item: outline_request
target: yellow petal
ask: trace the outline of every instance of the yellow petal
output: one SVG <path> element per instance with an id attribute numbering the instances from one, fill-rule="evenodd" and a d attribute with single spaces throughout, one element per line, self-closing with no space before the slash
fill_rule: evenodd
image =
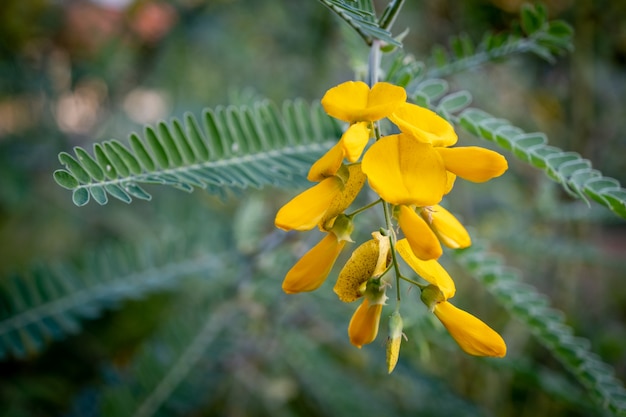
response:
<path id="1" fill-rule="evenodd" d="M 348 330 L 350 341 L 353 345 L 359 348 L 374 341 L 377 335 L 379 327 L 379 323 L 383 305 L 381 304 L 371 304 L 368 298 L 364 298 L 362 302 L 353 315 L 349 324 Z"/>
<path id="2" fill-rule="evenodd" d="M 375 121 L 389 116 L 403 104 L 406 100 L 406 91 L 401 87 L 385 82 L 378 82 L 371 89 L 368 99 L 368 105 L 366 115 L 362 120 Z"/>
<path id="3" fill-rule="evenodd" d="M 444 245 L 450 248 L 456 249 L 469 247 L 471 244 L 471 239 L 465 227 L 446 209 L 439 205 L 435 205 L 426 209 L 422 210 L 421 215 L 431 226 L 434 232 Z"/>
<path id="4" fill-rule="evenodd" d="M 344 150 L 341 142 L 338 142 L 311 166 L 307 178 L 310 181 L 315 182 L 319 182 L 327 178 L 335 175 L 339 169 L 344 159 Z"/>
<path id="5" fill-rule="evenodd" d="M 398 223 L 406 238 L 414 255 L 420 259 L 426 260 L 439 258 L 442 254 L 442 249 L 437 237 L 425 220 L 421 217 L 412 209 L 407 206 L 400 206 L 398 217 Z"/>
<path id="6" fill-rule="evenodd" d="M 457 148 L 436 148 L 438 152 L 442 157 L 445 164 L 446 169 L 464 179 L 474 182 L 483 182 L 502 175 L 508 167 L 506 159 L 501 155 L 496 152 L 480 147 L 459 147 Z"/>
<path id="7" fill-rule="evenodd" d="M 372 273 L 372 277 L 377 277 L 381 275 L 387 268 L 391 260 L 391 244 L 389 236 L 384 236 L 379 232 L 373 232 L 371 236 L 379 242 L 378 247 L 378 256 L 377 260 L 376 265 Z"/>
<path id="8" fill-rule="evenodd" d="M 446 299 L 452 298 L 455 293 L 455 285 L 453 280 L 444 268 L 435 260 L 420 260 L 414 255 L 407 240 L 402 239 L 397 242 L 395 247 L 397 251 L 404 260 L 418 275 L 431 284 L 439 288 Z"/>
<path id="9" fill-rule="evenodd" d="M 457 176 L 449 171 L 446 171 L 447 173 L 445 190 L 444 191 L 444 195 L 449 193 L 452 189 L 454 185 Z"/>
<path id="10" fill-rule="evenodd" d="M 375 121 L 388 116 L 406 100 L 406 93 L 403 88 L 387 83 L 377 83 L 370 92 L 368 85 L 360 81 L 348 81 L 328 90 L 321 101 L 322 105 L 327 113 L 335 118 L 349 122 L 366 121 Z"/>
<path id="11" fill-rule="evenodd" d="M 328 90 L 322 99 L 321 103 L 327 114 L 340 120 L 351 122 L 362 120 L 362 115 L 368 103 L 369 89 L 368 85 L 360 81 L 349 81 L 338 85 Z"/>
<path id="12" fill-rule="evenodd" d="M 458 138 L 452 125 L 436 113 L 423 107 L 409 103 L 404 103 L 388 118 L 395 123 L 402 132 L 412 135 L 418 140 L 430 143 L 434 146 L 448 147 L 453 145 L 457 142 Z"/>
<path id="13" fill-rule="evenodd" d="M 436 305 L 434 311 L 435 314 L 458 344 L 462 350 L 471 355 L 480 356 L 503 357 L 506 355 L 506 344 L 500 335 L 476 317 L 456 307 L 448 302 L 443 302 Z"/>
<path id="14" fill-rule="evenodd" d="M 362 296 L 365 290 L 365 285 L 372 275 L 377 265 L 379 256 L 379 242 L 376 238 L 365 242 L 356 248 L 340 272 L 333 290 L 342 302 L 350 302 L 354 301 Z"/>
<path id="15" fill-rule="evenodd" d="M 447 179 L 446 169 L 440 156 L 430 144 L 422 143 L 407 135 L 390 135 L 382 138 L 372 145 L 365 154 L 362 161 L 362 170 L 367 175 L 370 186 L 384 200 L 395 205 L 410 205 L 425 206 L 437 204 L 441 201 L 446 187 Z"/>
<path id="16" fill-rule="evenodd" d="M 282 288 L 287 294 L 316 290 L 326 279 L 338 256 L 345 245 L 345 240 L 339 241 L 333 233 L 328 233 L 323 239 L 306 253 L 290 270 L 283 281 Z"/>
<path id="17" fill-rule="evenodd" d="M 295 197 L 281 208 L 276 215 L 275 222 L 276 227 L 285 230 L 310 230 L 322 219 L 332 201 L 341 190 L 343 186 L 343 182 L 337 177 L 330 177 L 303 192 Z"/>
<path id="18" fill-rule="evenodd" d="M 346 159 L 350 162 L 356 162 L 360 157 L 364 149 L 368 142 L 370 137 L 369 122 L 360 122 L 352 125 L 348 128 L 341 138 L 341 142 Z"/>
<path id="19" fill-rule="evenodd" d="M 332 225 L 332 220 L 338 215 L 344 212 L 352 203 L 361 190 L 365 182 L 366 178 L 365 174 L 361 171 L 361 164 L 354 164 L 347 167 L 349 175 L 341 191 L 335 195 L 335 197 L 329 205 L 327 210 L 323 217 L 319 220 L 319 225 L 322 230 L 329 230 Z"/>

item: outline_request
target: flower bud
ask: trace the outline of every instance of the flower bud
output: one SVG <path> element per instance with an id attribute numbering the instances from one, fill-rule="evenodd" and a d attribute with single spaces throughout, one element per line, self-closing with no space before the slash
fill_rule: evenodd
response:
<path id="1" fill-rule="evenodd" d="M 386 361 L 389 374 L 393 371 L 398 361 L 401 341 L 403 334 L 402 332 L 403 328 L 403 323 L 401 315 L 398 311 L 394 311 L 389 319 L 389 334 L 386 347 Z"/>

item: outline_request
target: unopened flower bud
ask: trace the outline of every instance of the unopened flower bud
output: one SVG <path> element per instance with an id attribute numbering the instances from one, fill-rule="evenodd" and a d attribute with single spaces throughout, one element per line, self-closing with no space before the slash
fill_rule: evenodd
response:
<path id="1" fill-rule="evenodd" d="M 402 336 L 403 324 L 402 317 L 398 311 L 394 311 L 389 318 L 389 334 L 386 349 L 386 360 L 389 374 L 393 371 L 398 361 Z"/>

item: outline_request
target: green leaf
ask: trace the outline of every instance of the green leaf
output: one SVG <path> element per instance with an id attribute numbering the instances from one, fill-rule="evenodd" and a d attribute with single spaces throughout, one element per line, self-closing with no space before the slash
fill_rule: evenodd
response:
<path id="1" fill-rule="evenodd" d="M 393 37 L 389 31 L 383 29 L 378 25 L 378 21 L 371 7 L 371 2 L 366 0 L 358 0 L 354 1 L 344 0 L 318 0 L 335 13 L 356 31 L 368 45 L 371 45 L 373 40 L 377 39 L 385 42 L 388 44 L 400 47 L 401 43 Z"/>
<path id="2" fill-rule="evenodd" d="M 77 188 L 73 190 L 72 197 L 73 203 L 77 206 L 82 206 L 88 203 L 90 198 L 90 195 L 88 190 L 84 188 Z"/>
<path id="3" fill-rule="evenodd" d="M 460 125 L 469 132 L 477 136 L 494 142 L 505 149 L 512 151 L 516 157 L 543 171 L 552 179 L 562 185 L 565 190 L 573 196 L 584 200 L 588 197 L 611 210 L 620 217 L 626 218 L 626 192 L 617 180 L 604 176 L 598 171 L 592 168 L 590 162 L 574 152 L 565 152 L 556 147 L 548 145 L 546 135 L 540 132 L 526 133 L 502 119 L 498 119 L 481 110 L 473 108 L 467 108 L 459 116 L 458 120 Z"/>
<path id="4" fill-rule="evenodd" d="M 455 113 L 463 109 L 469 105 L 472 101 L 472 97 L 470 93 L 464 90 L 462 90 L 450 94 L 441 99 L 437 107 L 447 112 L 451 113 Z"/>
<path id="5" fill-rule="evenodd" d="M 61 162 L 78 182 L 83 183 L 88 183 L 92 177 L 88 173 L 77 160 L 67 153 L 61 152 L 58 157 L 60 162 Z"/>
<path id="6" fill-rule="evenodd" d="M 158 124 L 160 139 L 152 127 L 146 125 L 144 139 L 135 134 L 129 136 L 130 148 L 114 140 L 94 144 L 95 159 L 91 157 L 83 150 L 77 147 L 76 154 L 83 156 L 77 161 L 66 154 L 59 158 L 82 175 L 84 182 L 77 181 L 74 173 L 68 169 L 54 174 L 60 186 L 83 190 L 74 195 L 74 201 L 82 205 L 88 203 L 90 194 L 98 204 L 106 204 L 108 195 L 125 202 L 130 203 L 133 197 L 148 200 L 152 197 L 138 184 L 145 183 L 165 184 L 188 192 L 200 187 L 220 196 L 226 196 L 223 186 L 231 191 L 248 187 L 260 188 L 267 185 L 284 186 L 297 186 L 303 184 L 304 175 L 311 164 L 339 139 L 342 133 L 341 125 L 325 113 L 319 102 L 311 105 L 303 101 L 285 102 L 281 111 L 271 102 L 264 101 L 251 107 L 221 107 L 203 112 L 206 130 L 202 131 L 193 115 L 186 114 L 184 127 L 178 120 Z"/>
<path id="7" fill-rule="evenodd" d="M 62 187 L 67 189 L 72 190 L 78 187 L 79 183 L 73 175 L 69 172 L 60 168 L 59 170 L 54 171 L 53 175 L 56 182 Z"/>

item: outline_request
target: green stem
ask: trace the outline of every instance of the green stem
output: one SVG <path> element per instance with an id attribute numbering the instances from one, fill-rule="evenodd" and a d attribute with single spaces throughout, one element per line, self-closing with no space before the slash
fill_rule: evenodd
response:
<path id="1" fill-rule="evenodd" d="M 383 200 L 379 198 L 379 199 L 375 201 L 357 209 L 351 213 L 346 215 L 347 217 L 352 218 L 358 214 L 382 202 Z"/>

